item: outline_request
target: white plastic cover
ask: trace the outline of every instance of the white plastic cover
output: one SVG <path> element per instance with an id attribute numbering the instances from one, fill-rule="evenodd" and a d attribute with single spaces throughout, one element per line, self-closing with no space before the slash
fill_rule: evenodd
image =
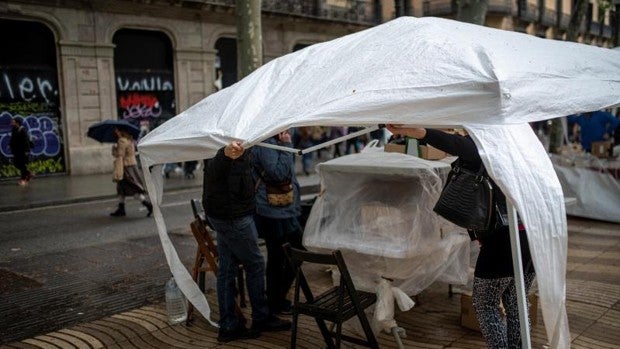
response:
<path id="1" fill-rule="evenodd" d="M 567 207 L 567 213 L 572 215 L 620 223 L 620 180 L 616 179 L 607 169 L 610 166 L 620 167 L 620 163 L 611 164 L 606 160 L 602 160 L 595 158 L 588 153 L 581 156 L 564 156 L 552 155 L 552 161 L 563 190 L 565 197 L 571 197 L 576 198 L 576 203 Z"/>
<path id="2" fill-rule="evenodd" d="M 373 291 L 382 277 L 393 279 L 393 284 L 412 296 L 420 292 L 441 276 L 444 281 L 460 284 L 466 284 L 469 259 L 469 238 L 465 231 L 441 218 L 432 211 L 451 166 L 443 162 L 429 161 L 405 154 L 378 152 L 365 152 L 358 154 L 344 156 L 319 164 L 317 168 L 321 178 L 321 194 L 317 199 L 309 216 L 304 233 L 304 245 L 311 248 L 342 249 L 352 275 L 356 276 L 358 286 Z"/>
<path id="3" fill-rule="evenodd" d="M 292 126 L 348 126 L 387 123 L 434 126 L 461 125 L 469 131 L 477 145 L 486 168 L 517 209 L 528 229 L 528 238 L 538 278 L 543 317 L 551 348 L 566 348 L 571 345 L 565 306 L 565 281 L 567 240 L 566 221 L 562 190 L 549 158 L 527 123 L 620 105 L 620 52 L 581 44 L 542 39 L 524 34 L 500 30 L 443 19 L 402 17 L 390 22 L 327 42 L 314 45 L 271 61 L 236 84 L 211 95 L 148 134 L 139 145 L 143 170 L 154 164 L 200 159 L 213 156 L 218 148 L 236 138 L 250 146 Z M 157 206 L 154 213 L 166 256 L 182 291 L 205 317 L 211 316 L 208 304 L 178 259 L 167 238 L 164 220 Z M 151 195 L 159 194 L 160 184 L 156 186 L 147 170 L 147 187 Z"/>

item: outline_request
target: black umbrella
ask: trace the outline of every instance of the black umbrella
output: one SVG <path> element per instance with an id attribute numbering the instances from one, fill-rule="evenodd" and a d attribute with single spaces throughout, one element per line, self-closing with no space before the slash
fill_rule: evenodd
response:
<path id="1" fill-rule="evenodd" d="M 87 136 L 96 140 L 103 143 L 117 143 L 117 138 L 114 132 L 115 129 L 118 128 L 127 132 L 135 139 L 137 139 L 140 133 L 140 129 L 136 126 L 132 124 L 125 120 L 105 120 L 92 125 L 88 128 Z"/>

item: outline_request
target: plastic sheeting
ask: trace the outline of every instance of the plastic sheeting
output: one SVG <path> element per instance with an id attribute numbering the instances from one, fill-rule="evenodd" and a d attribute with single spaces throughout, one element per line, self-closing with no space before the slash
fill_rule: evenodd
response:
<path id="1" fill-rule="evenodd" d="M 562 189 L 549 158 L 527 123 L 620 105 L 620 52 L 581 44 L 543 39 L 524 34 L 500 30 L 443 19 L 402 17 L 390 22 L 327 42 L 314 45 L 271 61 L 234 85 L 211 95 L 146 135 L 139 144 L 143 171 L 155 164 L 201 159 L 213 156 L 219 148 L 234 139 L 241 140 L 249 147 L 283 130 L 298 126 L 350 126 L 392 123 L 441 127 L 459 125 L 467 129 L 476 143 L 487 170 L 517 209 L 528 230 L 528 239 L 538 277 L 540 301 L 550 348 L 567 348 L 571 344 L 565 305 L 565 284 L 567 231 Z M 154 215 L 167 259 L 182 291 L 205 317 L 211 316 L 208 305 L 166 238 L 166 227 L 159 208 L 154 207 Z M 147 187 L 151 196 L 160 193 L 161 186 L 146 172 Z"/>
<path id="2" fill-rule="evenodd" d="M 373 291 L 382 277 L 394 280 L 392 284 L 410 295 L 419 293 L 440 277 L 445 281 L 460 284 L 466 284 L 469 261 L 469 238 L 465 231 L 441 218 L 432 211 L 451 166 L 443 162 L 429 161 L 403 154 L 379 152 L 365 152 L 358 154 L 345 156 L 319 164 L 317 169 L 321 178 L 322 193 L 315 202 L 308 219 L 304 233 L 304 245 L 311 248 L 341 249 L 358 287 Z"/>
<path id="3" fill-rule="evenodd" d="M 605 170 L 606 166 L 605 162 L 595 158 L 589 155 L 582 158 L 576 159 L 573 157 L 552 155 L 552 161 L 563 190 L 565 197 L 572 197 L 576 198 L 576 203 L 567 207 L 567 213 L 571 215 L 596 219 L 612 222 L 620 223 L 620 180 Z"/>

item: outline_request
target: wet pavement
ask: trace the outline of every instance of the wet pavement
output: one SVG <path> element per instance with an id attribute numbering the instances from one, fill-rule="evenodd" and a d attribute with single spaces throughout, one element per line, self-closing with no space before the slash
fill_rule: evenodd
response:
<path id="1" fill-rule="evenodd" d="M 566 303 L 572 339 L 571 348 L 576 349 L 619 348 L 620 336 L 620 225 L 583 219 L 570 218 L 569 223 L 569 249 L 568 254 Z M 0 348 L 226 348 L 289 348 L 290 332 L 266 333 L 257 339 L 236 341 L 225 344 L 217 343 L 217 331 L 198 315 L 190 327 L 183 324 L 170 326 L 167 322 L 165 309 L 161 301 L 91 321 L 86 321 L 51 332 L 8 343 Z M 399 326 L 405 329 L 407 337 L 402 339 L 404 348 L 434 349 L 449 348 L 485 348 L 480 333 L 460 326 L 461 308 L 461 294 L 449 296 L 447 284 L 435 283 L 419 295 L 417 305 L 410 311 L 397 313 L 395 318 Z M 313 320 L 301 316 L 298 348 L 321 348 L 321 337 Z M 547 343 L 540 306 L 537 311 L 538 322 L 531 330 L 532 348 L 545 348 Z M 316 267 L 307 271 L 311 286 L 324 289 L 330 286 L 331 275 L 322 268 Z M 396 339 L 390 334 L 380 332 L 377 336 L 381 348 L 397 348 Z M 207 298 L 217 319 L 215 291 L 207 290 Z M 344 333 L 358 335 L 354 325 L 345 325 Z M 345 343 L 344 348 L 358 348 Z M 242 310 L 249 317 L 249 308 Z"/>
<path id="2" fill-rule="evenodd" d="M 43 265 L 37 256 L 9 261 L 0 259 L 0 348 L 271 348 L 287 348 L 290 333 L 265 334 L 259 339 L 234 342 L 224 345 L 216 342 L 217 331 L 198 315 L 192 326 L 167 324 L 163 302 L 163 284 L 170 275 L 156 235 L 119 242 L 113 242 L 91 247 L 52 253 Z M 579 349 L 620 348 L 620 225 L 578 218 L 569 218 L 569 247 L 567 271 L 567 309 L 572 338 L 571 347 Z M 408 333 L 403 342 L 405 348 L 484 348 L 480 333 L 460 327 L 460 294 L 449 297 L 446 284 L 436 283 L 419 296 L 417 306 L 408 312 L 397 313 L 396 320 Z M 0 183 L 0 213 L 36 207 L 43 207 L 113 198 L 115 193 L 109 174 L 88 176 L 36 177 L 26 189 L 5 181 Z M 188 228 L 169 233 L 185 265 L 193 263 L 195 244 L 190 234 Z M 301 318 L 299 348 L 316 348 L 322 339 L 312 319 Z M 201 188 L 201 178 L 188 179 L 178 176 L 165 181 L 165 193 Z M 533 348 L 544 348 L 546 336 L 539 307 L 538 323 L 532 330 Z M 311 284 L 327 288 L 332 277 L 321 268 L 311 271 Z M 397 348 L 393 335 L 382 333 L 377 336 L 382 348 Z M 301 176 L 302 185 L 316 188 L 318 178 Z M 218 318 L 214 290 L 209 290 L 207 297 Z M 24 313 L 15 312 L 15 307 L 23 308 Z M 350 327 L 345 330 L 354 334 L 354 329 Z"/>

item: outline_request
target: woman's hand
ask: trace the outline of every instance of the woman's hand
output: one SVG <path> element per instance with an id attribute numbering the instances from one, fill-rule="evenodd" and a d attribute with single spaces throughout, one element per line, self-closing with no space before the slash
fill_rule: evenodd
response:
<path id="1" fill-rule="evenodd" d="M 291 136 L 289 132 L 287 131 L 285 131 L 280 133 L 279 132 L 278 137 L 279 141 L 283 143 L 291 143 Z"/>
<path id="2" fill-rule="evenodd" d="M 225 156 L 226 156 L 234 160 L 242 156 L 245 150 L 239 141 L 233 141 L 225 147 L 224 152 Z"/>
<path id="3" fill-rule="evenodd" d="M 396 135 L 406 136 L 418 139 L 426 137 L 426 129 L 424 128 L 408 127 L 404 127 L 401 125 L 387 124 L 386 127 L 387 130 Z"/>

